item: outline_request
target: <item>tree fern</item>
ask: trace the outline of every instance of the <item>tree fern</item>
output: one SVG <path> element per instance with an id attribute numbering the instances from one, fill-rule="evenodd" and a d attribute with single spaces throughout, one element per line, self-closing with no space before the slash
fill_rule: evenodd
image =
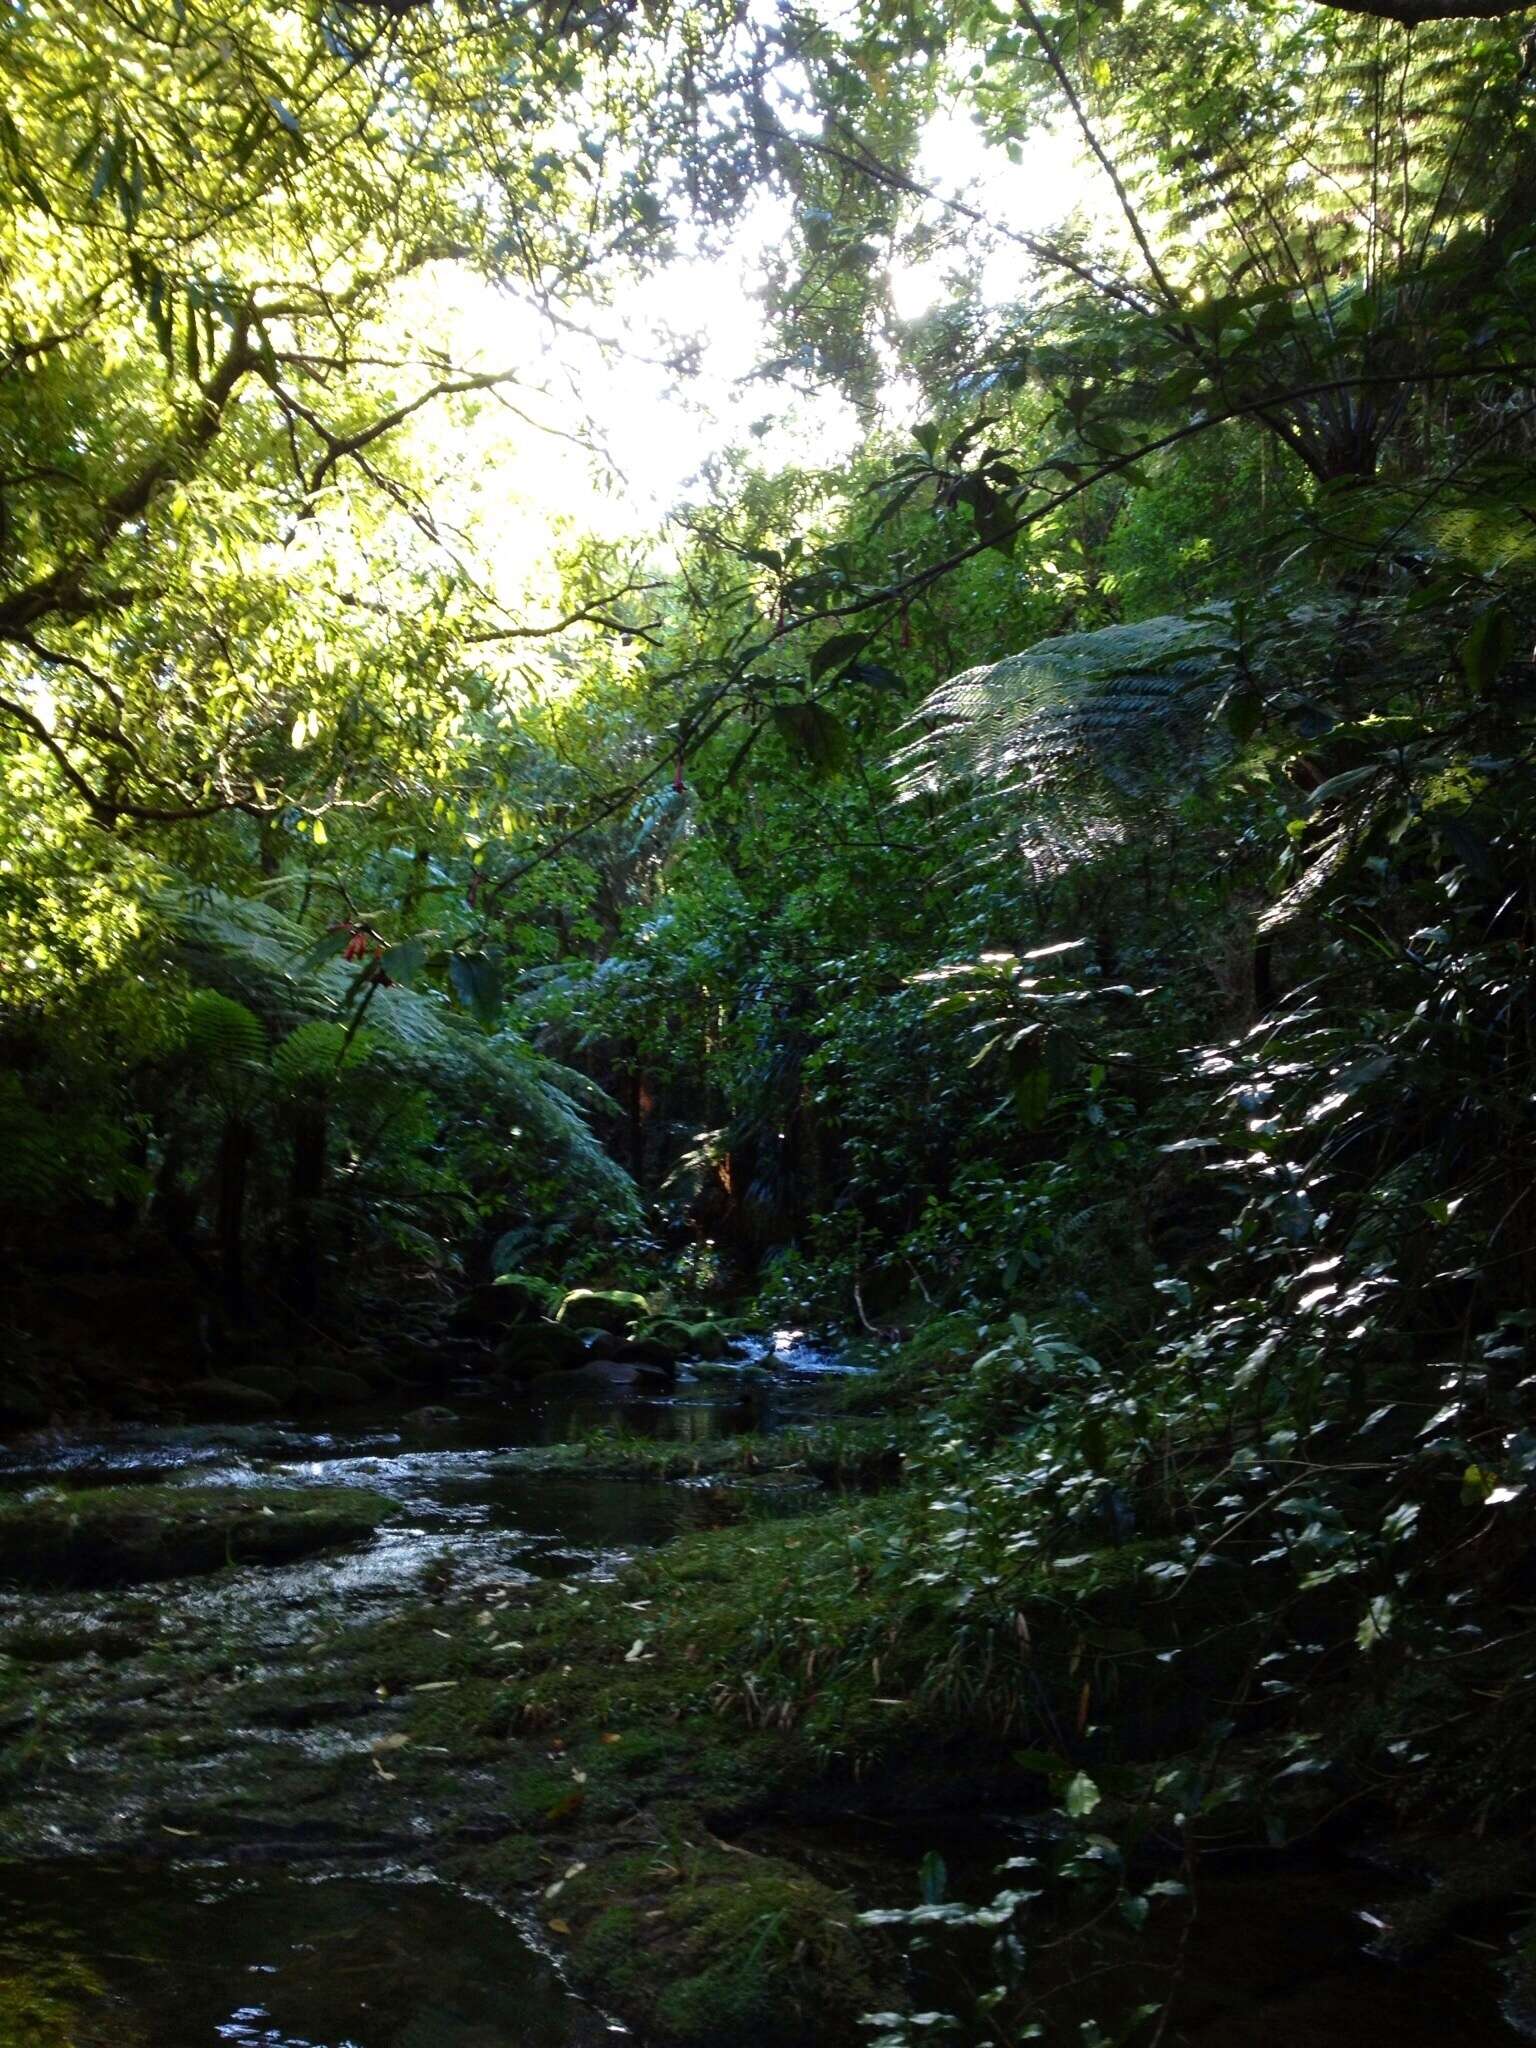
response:
<path id="1" fill-rule="evenodd" d="M 365 1013 L 376 1056 L 424 1086 L 478 1114 L 492 1107 L 507 1124 L 534 1140 L 558 1170 L 589 1195 L 628 1211 L 634 1201 L 633 1184 L 596 1139 L 579 1106 L 600 1107 L 599 1090 L 506 1031 L 487 1037 L 430 990 L 374 987 Z M 338 1029 L 348 1016 L 357 991 L 357 972 L 337 958 L 301 972 L 313 935 L 269 905 L 215 891 L 185 888 L 167 893 L 162 906 L 191 972 L 290 1035 L 320 1020 Z M 287 1057 L 291 1064 L 315 1054 L 321 1041 L 307 1035 Z"/>
<path id="2" fill-rule="evenodd" d="M 901 798 L 961 792 L 1007 803 L 1013 823 L 1009 836 L 1058 865 L 1083 852 L 1112 828 L 1115 816 L 1192 775 L 1213 753 L 1212 711 L 1233 679 L 1238 659 L 1230 618 L 1215 609 L 1185 617 L 1171 615 L 1047 640 L 1020 654 L 964 672 L 933 691 L 909 721 L 915 732 L 895 761 Z"/>

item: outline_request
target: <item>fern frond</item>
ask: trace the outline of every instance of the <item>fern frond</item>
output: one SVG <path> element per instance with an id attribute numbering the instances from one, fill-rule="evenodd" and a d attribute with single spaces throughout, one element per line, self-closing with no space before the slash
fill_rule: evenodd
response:
<path id="1" fill-rule="evenodd" d="M 366 1021 L 374 1055 L 432 1091 L 481 1116 L 492 1105 L 505 1123 L 531 1138 L 585 1194 L 628 1212 L 635 1202 L 633 1182 L 601 1146 L 577 1104 L 591 1099 L 590 1085 L 505 1031 L 489 1039 L 432 990 L 379 987 L 370 996 Z M 314 935 L 269 905 L 211 890 L 186 888 L 167 892 L 161 905 L 193 974 L 291 1036 L 318 1020 L 340 1030 L 356 994 L 356 971 L 334 959 L 301 976 L 296 969 Z M 305 1038 L 304 1051 L 314 1051 L 319 1039 Z"/>
<path id="2" fill-rule="evenodd" d="M 267 1049 L 266 1034 L 258 1017 L 243 1003 L 213 989 L 199 989 L 189 998 L 186 1013 L 186 1049 L 196 1060 L 214 1068 L 259 1068 L 265 1064 Z"/>
<path id="3" fill-rule="evenodd" d="M 1204 755 L 1209 713 L 1230 679 L 1236 657 L 1229 618 L 1216 608 L 1187 617 L 1170 615 L 1053 639 L 994 664 L 966 671 L 932 691 L 909 723 L 920 729 L 894 759 L 902 799 L 965 788 L 991 794 L 1061 795 L 1068 786 L 1093 786 L 1119 803 L 1145 796 L 1175 773 L 1185 780 Z"/>

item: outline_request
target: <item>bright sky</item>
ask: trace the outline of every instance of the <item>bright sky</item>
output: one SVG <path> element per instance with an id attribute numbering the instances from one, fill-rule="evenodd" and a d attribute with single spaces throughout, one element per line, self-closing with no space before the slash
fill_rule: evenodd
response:
<path id="1" fill-rule="evenodd" d="M 749 446 L 769 466 L 801 460 L 832 461 L 855 446 L 861 427 L 851 406 L 830 391 L 804 392 L 755 376 L 767 344 L 755 289 L 764 253 L 787 231 L 785 204 L 766 197 L 744 216 L 724 257 L 676 260 L 586 323 L 618 348 L 558 327 L 509 295 L 444 272 L 427 287 L 433 324 L 443 323 L 455 355 L 480 367 L 529 366 L 521 389 L 480 406 L 464 512 L 490 562 L 524 584 L 532 560 L 547 557 L 552 523 L 563 521 L 616 538 L 660 530 L 709 457 L 735 445 Z M 1044 131 L 1026 141 L 1019 164 L 985 142 L 963 106 L 957 104 L 931 121 L 917 169 L 919 179 L 943 199 L 963 193 L 968 205 L 1018 233 L 1041 232 L 1080 210 L 1097 210 L 1098 195 L 1069 138 Z M 915 320 L 944 300 L 955 258 L 942 254 L 894 269 L 889 280 L 897 317 Z M 1029 278 L 1029 257 L 1017 243 L 998 237 L 982 259 L 982 290 L 992 303 L 1020 296 Z M 893 417 L 904 417 L 909 396 L 894 386 L 888 397 Z M 598 456 L 568 438 L 584 419 Z M 936 225 L 951 217 L 934 203 L 921 216 Z M 691 357 L 688 371 L 667 367 L 682 352 Z M 463 456 L 460 448 L 443 444 L 444 463 Z"/>

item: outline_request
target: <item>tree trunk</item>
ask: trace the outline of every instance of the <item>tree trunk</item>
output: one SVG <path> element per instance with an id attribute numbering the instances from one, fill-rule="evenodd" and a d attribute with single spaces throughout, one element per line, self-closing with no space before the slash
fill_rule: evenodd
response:
<path id="1" fill-rule="evenodd" d="M 291 1244 L 291 1283 L 295 1306 L 307 1313 L 314 1311 L 319 1301 L 320 1250 L 317 1206 L 323 1190 L 327 1155 L 327 1108 L 323 1102 L 302 1104 L 298 1110 L 290 1174 L 289 1221 Z"/>

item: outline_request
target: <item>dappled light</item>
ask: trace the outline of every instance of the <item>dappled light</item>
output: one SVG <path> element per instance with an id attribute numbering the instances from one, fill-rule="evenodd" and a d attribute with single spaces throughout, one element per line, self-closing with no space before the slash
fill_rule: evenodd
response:
<path id="1" fill-rule="evenodd" d="M 851 2048 L 1322 2048 L 1535 2039 L 1536 1329 L 1536 11 L 1507 0 L 1190 0 L 888 8 L 522 0 L 52 0 L 11 11 L 0 56 L 0 2048 Z"/>

